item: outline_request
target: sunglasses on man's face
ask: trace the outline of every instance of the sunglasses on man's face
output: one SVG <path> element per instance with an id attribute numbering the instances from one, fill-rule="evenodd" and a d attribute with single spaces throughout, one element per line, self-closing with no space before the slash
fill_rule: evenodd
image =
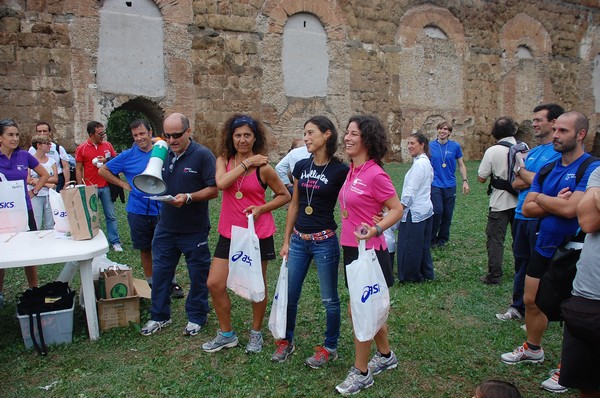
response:
<path id="1" fill-rule="evenodd" d="M 185 133 L 187 130 L 187 129 L 181 132 L 169 134 L 167 133 L 163 133 L 163 136 L 167 139 L 178 139 L 182 137 Z"/>

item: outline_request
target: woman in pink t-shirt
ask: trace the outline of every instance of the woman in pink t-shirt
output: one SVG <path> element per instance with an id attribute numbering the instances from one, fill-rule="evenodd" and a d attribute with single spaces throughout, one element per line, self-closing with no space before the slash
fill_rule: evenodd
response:
<path id="1" fill-rule="evenodd" d="M 263 276 L 266 291 L 266 272 L 268 260 L 275 260 L 275 253 L 273 237 L 276 230 L 272 211 L 288 203 L 291 198 L 287 189 L 272 167 L 268 163 L 266 152 L 266 134 L 262 124 L 247 115 L 234 115 L 225 124 L 223 132 L 222 154 L 216 159 L 216 184 L 222 192 L 222 203 L 218 228 L 219 238 L 210 269 L 207 284 L 219 323 L 220 329 L 214 339 L 202 345 L 203 350 L 207 352 L 215 352 L 225 348 L 230 348 L 238 345 L 238 339 L 231 326 L 231 302 L 226 289 L 226 283 L 229 271 L 229 251 L 232 225 L 248 227 L 247 215 L 251 213 L 254 218 L 256 234 L 259 238 Z M 256 353 L 262 350 L 263 340 L 261 330 L 268 299 L 266 293 L 264 300 L 258 303 L 252 303 L 253 315 L 252 328 L 246 348 L 247 353 Z M 265 199 L 265 191 L 268 186 L 277 195 L 268 203 Z"/>
<path id="2" fill-rule="evenodd" d="M 387 150 L 387 136 L 384 128 L 379 119 L 373 116 L 355 116 L 350 118 L 344 138 L 344 148 L 352 163 L 346 180 L 338 196 L 342 219 L 341 243 L 343 251 L 344 267 L 358 258 L 358 240 L 366 240 L 366 247 L 375 249 L 380 264 L 388 285 L 392 286 L 394 280 L 392 266 L 383 231 L 397 223 L 402 216 L 402 206 L 389 175 L 382 169 L 382 160 Z M 385 370 L 397 367 L 398 360 L 389 345 L 387 334 L 387 326 L 385 323 L 374 338 L 378 350 L 369 362 L 371 342 L 360 342 L 355 337 L 355 362 L 345 380 L 335 388 L 343 395 L 354 394 L 373 384 L 373 376 Z M 382 218 L 382 210 L 384 206 L 390 210 Z"/>

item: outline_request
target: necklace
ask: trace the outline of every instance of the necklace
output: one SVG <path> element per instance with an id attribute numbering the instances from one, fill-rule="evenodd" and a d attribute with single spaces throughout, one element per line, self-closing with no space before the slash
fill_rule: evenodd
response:
<path id="1" fill-rule="evenodd" d="M 354 164 L 351 171 L 347 176 L 345 181 L 342 187 L 342 203 L 343 207 L 341 213 L 343 218 L 348 218 L 349 215 L 346 204 L 346 196 L 352 185 L 356 185 L 359 177 L 363 170 L 367 168 L 366 161 L 357 174 L 353 179 L 352 184 L 346 188 L 346 186 L 349 180 L 352 179 L 352 175 L 354 174 L 355 169 Z"/>
<path id="2" fill-rule="evenodd" d="M 241 188 L 248 171 L 248 169 L 246 168 L 241 180 L 240 182 L 239 176 L 236 182 L 237 191 L 235 194 L 235 198 L 239 200 L 243 199 L 243 193 L 241 192 Z M 237 153 L 234 157 L 234 170 L 237 166 Z"/>
<path id="3" fill-rule="evenodd" d="M 447 167 L 446 160 L 446 156 L 447 154 L 446 150 L 448 141 L 446 141 L 446 148 L 445 146 L 443 151 L 442 149 L 442 145 L 438 139 L 439 148 L 441 153 L 442 159 L 442 168 L 446 168 Z"/>
<path id="4" fill-rule="evenodd" d="M 310 195 L 308 186 L 310 185 L 310 176 L 312 173 L 312 167 L 314 163 L 314 156 L 311 161 L 311 165 L 310 167 L 309 174 L 307 177 L 306 193 L 307 197 L 307 205 L 305 208 L 305 214 L 309 216 L 313 214 L 314 209 L 311 205 L 315 187 L 318 181 L 320 181 L 326 170 L 331 158 L 329 158 L 323 170 L 316 178 L 314 183 L 311 188 Z"/>

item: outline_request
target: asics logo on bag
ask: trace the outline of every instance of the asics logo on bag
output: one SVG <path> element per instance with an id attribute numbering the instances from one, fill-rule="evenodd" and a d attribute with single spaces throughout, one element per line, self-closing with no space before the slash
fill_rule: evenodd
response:
<path id="1" fill-rule="evenodd" d="M 375 284 L 371 286 L 369 285 L 368 285 L 363 288 L 363 293 L 361 298 L 361 302 L 364 303 L 368 300 L 370 296 L 379 293 L 381 290 L 379 284 Z"/>
<path id="2" fill-rule="evenodd" d="M 15 202 L 13 201 L 9 201 L 11 202 L 0 202 L 0 209 L 10 209 L 15 207 Z"/>
<path id="3" fill-rule="evenodd" d="M 231 260 L 235 262 L 236 261 L 241 258 L 241 261 L 248 264 L 250 266 L 252 266 L 252 258 L 244 253 L 243 251 L 239 251 L 235 253 L 232 255 Z"/>
<path id="4" fill-rule="evenodd" d="M 59 218 L 63 218 L 67 217 L 67 215 L 66 211 L 60 211 L 57 210 L 53 211 L 54 216 L 61 217 Z"/>

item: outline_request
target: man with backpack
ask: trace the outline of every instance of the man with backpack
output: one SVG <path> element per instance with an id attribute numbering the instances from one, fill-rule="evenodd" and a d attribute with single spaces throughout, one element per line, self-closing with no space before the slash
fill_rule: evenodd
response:
<path id="1" fill-rule="evenodd" d="M 562 114 L 554 123 L 553 148 L 561 154 L 561 158 L 542 167 L 534 178 L 530 189 L 522 208 L 524 217 L 535 217 L 540 219 L 538 236 L 532 257 L 527 267 L 524 292 L 525 314 L 525 322 L 527 330 L 527 341 L 513 351 L 501 355 L 502 363 L 515 364 L 523 362 L 542 363 L 544 359 L 544 352 L 541 346 L 541 341 L 548 324 L 548 317 L 540 309 L 536 303 L 541 278 L 547 270 L 551 259 L 557 247 L 569 236 L 574 234 L 578 228 L 576 210 L 586 188 L 589 176 L 596 167 L 600 166 L 600 161 L 589 162 L 590 155 L 584 152 L 583 143 L 589 127 L 587 116 L 575 111 Z M 552 391 L 559 392 L 564 391 L 564 387 L 559 385 Z"/>
<path id="2" fill-rule="evenodd" d="M 540 141 L 540 145 L 530 150 L 523 164 L 518 164 L 514 171 L 516 175 L 512 185 L 515 189 L 519 190 L 517 206 L 515 212 L 515 218 L 513 222 L 513 250 L 515 270 L 513 285 L 512 303 L 505 313 L 495 314 L 499 320 L 523 319 L 525 312 L 525 307 L 523 301 L 525 274 L 530 258 L 536 244 L 539 219 L 526 217 L 522 213 L 522 207 L 534 177 L 541 167 L 547 163 L 558 159 L 561 155 L 554 150 L 552 140 L 554 122 L 565 110 L 557 104 L 543 104 L 534 108 L 533 127 L 533 136 Z"/>
<path id="3" fill-rule="evenodd" d="M 512 226 L 515 208 L 517 204 L 517 196 L 507 190 L 500 188 L 493 181 L 497 179 L 508 181 L 511 173 L 509 162 L 510 147 L 517 144 L 515 139 L 516 127 L 512 119 L 504 116 L 495 121 L 492 131 L 492 136 L 499 142 L 486 150 L 478 170 L 478 182 L 485 183 L 489 177 L 492 181 L 488 190 L 490 196 L 488 218 L 486 229 L 487 238 L 486 243 L 488 258 L 488 273 L 480 278 L 481 282 L 492 285 L 501 284 L 505 236 L 508 224 Z"/>

